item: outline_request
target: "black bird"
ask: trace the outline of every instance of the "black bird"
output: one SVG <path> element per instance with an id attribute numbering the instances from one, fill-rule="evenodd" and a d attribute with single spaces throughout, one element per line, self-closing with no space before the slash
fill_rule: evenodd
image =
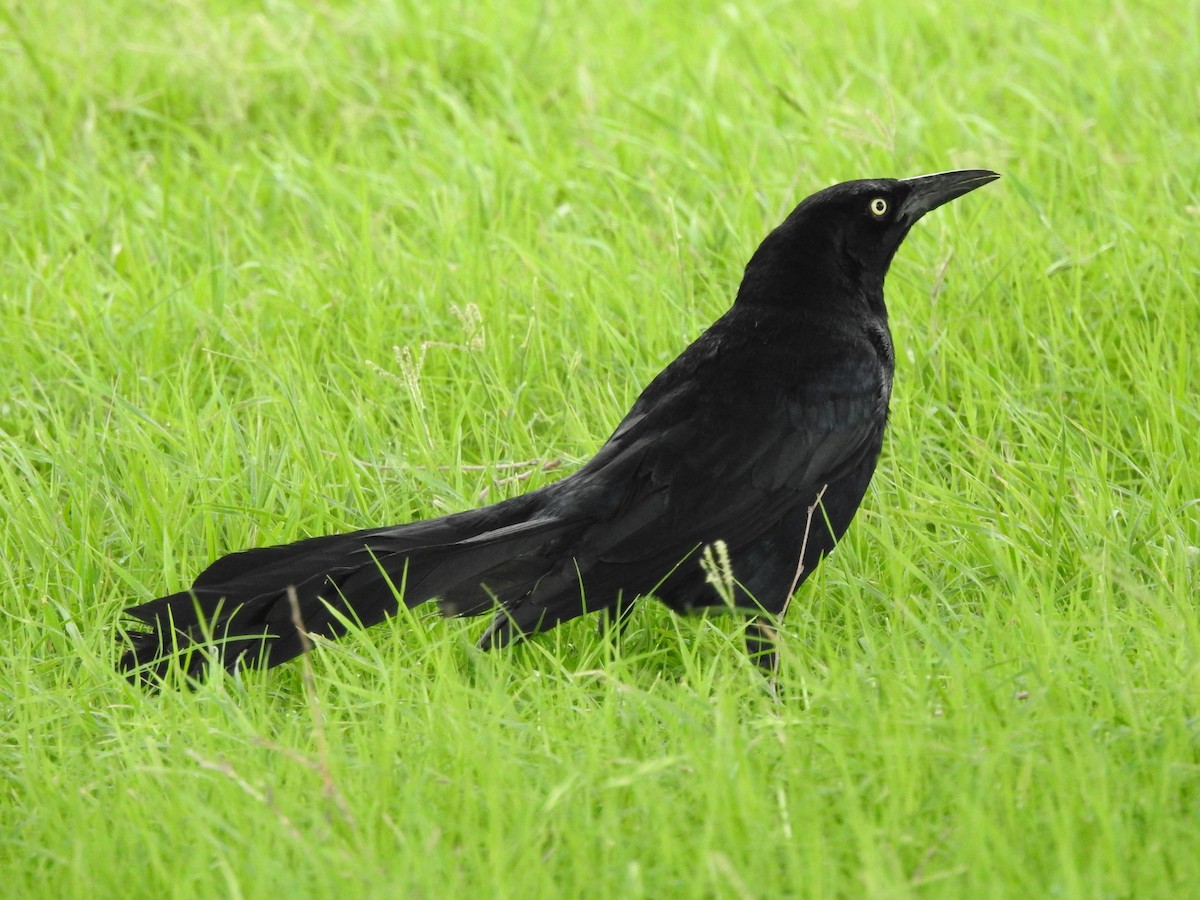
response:
<path id="1" fill-rule="evenodd" d="M 203 673 L 206 654 L 183 652 L 204 646 L 231 672 L 243 663 L 275 666 L 302 653 L 307 639 L 293 623 L 292 593 L 306 632 L 337 638 L 351 621 L 373 626 L 398 609 L 436 599 L 447 617 L 495 613 L 479 645 L 494 648 L 591 611 L 622 620 L 636 598 L 653 595 L 677 612 L 730 604 L 762 617 L 748 633 L 749 648 L 773 666 L 771 618 L 783 614 L 794 592 L 846 530 L 865 493 L 880 454 L 892 385 L 894 357 L 883 293 L 885 274 L 908 230 L 923 214 L 1000 176 L 988 170 L 962 170 L 910 178 L 851 181 L 824 189 L 801 202 L 752 254 L 733 306 L 650 383 L 593 459 L 561 481 L 487 507 L 413 523 L 321 537 L 223 556 L 202 572 L 190 588 L 126 610 L 150 631 L 132 631 L 120 666 L 134 677 L 153 681 L 180 654 L 190 675 Z"/>

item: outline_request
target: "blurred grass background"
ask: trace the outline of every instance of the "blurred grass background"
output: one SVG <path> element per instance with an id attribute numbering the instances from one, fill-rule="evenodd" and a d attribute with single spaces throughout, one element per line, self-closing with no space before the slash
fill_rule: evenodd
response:
<path id="1" fill-rule="evenodd" d="M 7 599 L 0 622 L 0 874 L 12 896 L 488 895 L 493 896 L 1185 896 L 1200 875 L 1200 476 L 1195 461 L 1200 382 L 1191 354 L 1200 322 L 1200 5 L 1019 3 L 1003 9 L 946 4 L 567 3 L 5 2 L 0 7 L 0 577 Z M 121 608 L 186 584 L 211 557 L 242 547 L 454 511 L 540 485 L 588 458 L 646 382 L 727 306 L 754 245 L 803 196 L 836 180 L 964 167 L 994 167 L 1005 180 L 922 221 L 892 265 L 888 294 L 899 358 L 891 430 L 877 479 L 848 537 L 790 609 L 778 703 L 742 655 L 736 619 L 680 620 L 647 605 L 615 648 L 578 621 L 515 651 L 487 657 L 469 648 L 477 625 L 417 614 L 317 650 L 313 714 L 296 665 L 175 695 L 145 696 L 112 672 Z"/>

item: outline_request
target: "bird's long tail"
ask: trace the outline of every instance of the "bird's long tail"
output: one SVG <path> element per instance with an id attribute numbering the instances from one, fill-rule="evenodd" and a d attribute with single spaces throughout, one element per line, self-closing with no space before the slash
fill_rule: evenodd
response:
<path id="1" fill-rule="evenodd" d="M 563 523 L 551 517 L 539 517 L 531 494 L 493 506 L 406 525 L 307 539 L 291 544 L 239 552 L 221 558 L 204 570 L 190 588 L 128 609 L 127 613 L 150 628 L 128 632 L 129 648 L 119 664 L 134 679 L 148 680 L 163 676 L 177 655 L 190 675 L 200 675 L 211 656 L 231 671 L 243 663 L 273 666 L 299 655 L 305 644 L 294 622 L 288 589 L 295 589 L 305 632 L 333 638 L 345 633 L 347 621 L 370 627 L 396 611 L 401 600 L 409 608 L 436 597 L 445 615 L 479 615 L 532 592 L 554 558 L 550 551 L 562 547 Z M 206 648 L 207 653 L 188 652 L 198 647 Z"/>

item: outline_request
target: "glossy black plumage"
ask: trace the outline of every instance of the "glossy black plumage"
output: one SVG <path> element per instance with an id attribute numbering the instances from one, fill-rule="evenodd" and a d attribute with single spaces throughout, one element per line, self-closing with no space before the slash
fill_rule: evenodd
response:
<path id="1" fill-rule="evenodd" d="M 844 533 L 863 497 L 881 450 L 895 363 L 883 297 L 883 280 L 894 253 L 913 223 L 926 212 L 999 176 L 983 169 L 907 179 L 858 181 L 837 185 L 807 198 L 764 240 L 748 264 L 733 307 L 651 382 L 594 458 L 562 481 L 495 505 L 427 521 L 318 538 L 228 555 L 205 569 L 190 588 L 127 610 L 151 631 L 133 631 L 121 667 L 137 676 L 162 675 L 175 651 L 211 642 L 223 665 L 282 663 L 303 651 L 286 592 L 294 586 L 306 631 L 332 637 L 345 633 L 343 618 L 371 626 L 396 610 L 399 595 L 409 607 L 436 598 L 447 615 L 495 614 L 481 645 L 498 646 L 587 612 L 623 610 L 639 596 L 653 595 L 678 612 L 723 603 L 698 560 L 704 547 L 723 542 L 736 580 L 735 603 L 755 613 L 780 614 L 796 588 Z M 190 655 L 190 673 L 203 671 L 204 655 Z"/>

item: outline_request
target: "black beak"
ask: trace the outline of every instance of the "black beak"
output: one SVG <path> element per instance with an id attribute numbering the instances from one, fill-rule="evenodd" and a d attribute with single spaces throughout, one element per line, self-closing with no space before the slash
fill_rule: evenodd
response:
<path id="1" fill-rule="evenodd" d="M 910 226 L 928 212 L 960 196 L 999 178 L 999 174 L 989 170 L 975 169 L 953 171 L 919 176 L 902 180 L 911 190 L 899 209 L 899 218 Z"/>

